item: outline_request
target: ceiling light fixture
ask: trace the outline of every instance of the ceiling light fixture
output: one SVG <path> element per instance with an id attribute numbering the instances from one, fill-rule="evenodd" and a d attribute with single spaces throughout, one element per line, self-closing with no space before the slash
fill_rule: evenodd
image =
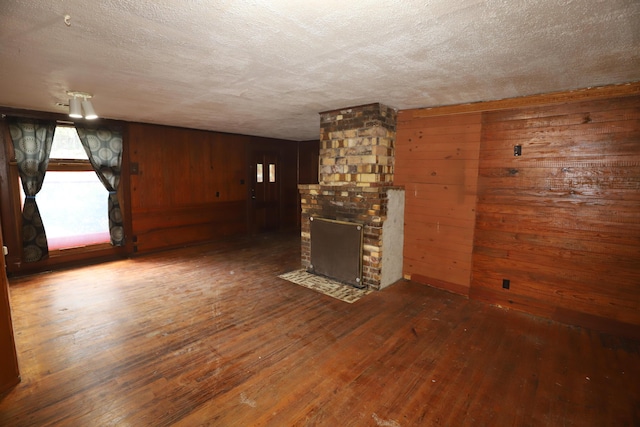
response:
<path id="1" fill-rule="evenodd" d="M 98 118 L 98 117 L 90 101 L 86 99 L 85 98 L 82 102 L 82 107 L 84 111 L 85 115 L 85 119 L 90 120 L 92 120 Z"/>
<path id="2" fill-rule="evenodd" d="M 88 120 L 92 120 L 98 118 L 98 117 L 89 99 L 93 97 L 91 94 L 84 92 L 72 91 L 68 91 L 67 94 L 71 97 L 69 100 L 69 116 L 73 118 L 83 118 L 82 109 L 84 112 L 84 118 Z"/>
<path id="3" fill-rule="evenodd" d="M 73 118 L 82 118 L 81 106 L 81 102 L 80 99 L 74 97 L 69 100 L 69 116 Z"/>

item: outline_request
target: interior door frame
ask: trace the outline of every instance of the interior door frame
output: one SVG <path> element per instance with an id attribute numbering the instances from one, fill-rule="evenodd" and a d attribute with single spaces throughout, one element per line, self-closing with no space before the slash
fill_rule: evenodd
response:
<path id="1" fill-rule="evenodd" d="M 0 264 L 0 393 L 4 393 L 16 385 L 21 381 L 19 370 L 18 361 L 12 322 L 8 281 L 6 274 L 5 257 L 3 252 Z M 2 230 L 0 226 L 0 247 L 3 247 Z"/>

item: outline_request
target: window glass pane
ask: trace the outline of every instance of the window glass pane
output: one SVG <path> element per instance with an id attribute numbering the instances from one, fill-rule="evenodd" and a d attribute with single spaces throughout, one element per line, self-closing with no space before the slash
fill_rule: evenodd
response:
<path id="1" fill-rule="evenodd" d="M 276 165 L 274 164 L 269 164 L 269 182 L 276 182 Z"/>
<path id="2" fill-rule="evenodd" d="M 108 226 L 108 193 L 93 171 L 74 172 L 56 171 L 47 171 L 41 191 L 37 194 L 36 199 L 43 221 L 50 250 L 59 249 L 99 243 L 105 243 L 110 241 Z"/>
<path id="3" fill-rule="evenodd" d="M 261 183 L 263 182 L 263 164 L 259 163 L 256 166 L 256 182 Z"/>
<path id="4" fill-rule="evenodd" d="M 100 243 L 106 243 L 110 241 L 108 225 L 108 193 L 94 171 L 54 171 L 48 170 L 46 174 L 41 191 L 37 194 L 36 199 L 43 221 L 50 250 L 83 246 Z M 60 159 L 89 160 L 74 127 L 58 126 L 55 131 L 50 159 Z M 24 204 L 24 192 L 21 198 Z"/>
<path id="5" fill-rule="evenodd" d="M 89 160 L 74 127 L 62 126 L 57 126 L 55 132 L 50 155 L 50 159 L 78 159 Z"/>

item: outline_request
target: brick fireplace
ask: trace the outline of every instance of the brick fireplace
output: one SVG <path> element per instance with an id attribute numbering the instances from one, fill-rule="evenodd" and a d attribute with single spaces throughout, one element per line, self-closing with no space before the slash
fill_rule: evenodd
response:
<path id="1" fill-rule="evenodd" d="M 402 259 L 404 223 L 404 188 L 393 185 L 394 157 L 397 112 L 393 109 L 378 103 L 320 113 L 320 136 L 319 184 L 299 185 L 301 197 L 301 238 L 302 266 L 314 273 L 314 258 L 321 249 L 312 249 L 312 241 L 314 234 L 312 224 L 314 220 L 319 219 L 326 223 L 345 225 L 352 224 L 362 231 L 361 253 L 355 256 L 360 263 L 360 276 L 356 280 L 357 286 L 377 290 L 389 285 L 402 278 Z M 328 251 L 336 250 L 343 245 L 338 238 L 342 233 L 337 233 L 336 245 Z"/>

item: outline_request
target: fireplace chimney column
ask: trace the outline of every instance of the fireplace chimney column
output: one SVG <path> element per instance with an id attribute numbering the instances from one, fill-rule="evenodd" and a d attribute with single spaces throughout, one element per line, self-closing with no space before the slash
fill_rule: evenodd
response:
<path id="1" fill-rule="evenodd" d="M 404 219 L 404 188 L 393 186 L 394 153 L 397 112 L 391 108 L 378 103 L 321 113 L 319 175 L 319 185 L 299 185 L 302 203 L 301 231 L 302 266 L 308 268 L 311 264 L 311 244 L 310 217 L 355 223 L 363 226 L 362 278 L 361 283 L 368 288 L 378 290 L 402 278 L 403 223 Z"/>

